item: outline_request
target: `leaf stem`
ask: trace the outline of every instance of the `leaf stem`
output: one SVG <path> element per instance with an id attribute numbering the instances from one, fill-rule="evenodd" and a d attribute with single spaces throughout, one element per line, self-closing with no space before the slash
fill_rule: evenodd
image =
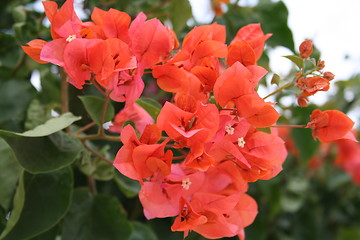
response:
<path id="1" fill-rule="evenodd" d="M 110 160 L 106 158 L 97 152 L 87 145 L 85 140 L 82 140 L 82 143 L 85 148 L 100 159 L 111 165 L 114 163 Z"/>
<path id="2" fill-rule="evenodd" d="M 94 122 L 92 122 L 86 125 L 77 131 L 73 133 L 75 134 L 73 135 L 78 135 L 83 132 L 87 130 L 96 125 L 96 123 Z"/>

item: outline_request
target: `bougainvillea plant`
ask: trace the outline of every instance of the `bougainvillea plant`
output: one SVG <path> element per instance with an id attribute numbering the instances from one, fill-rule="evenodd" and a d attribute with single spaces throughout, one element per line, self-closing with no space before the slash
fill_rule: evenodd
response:
<path id="1" fill-rule="evenodd" d="M 38 39 L 30 41 L 23 49 L 32 59 L 42 64 L 51 63 L 60 67 L 68 83 L 78 89 L 84 89 L 94 85 L 103 98 L 83 95 L 81 99 L 93 122 L 84 126 L 69 126 L 79 119 L 67 112 L 68 108 L 64 108 L 63 115 L 45 124 L 54 126 L 54 132 L 63 129 L 73 138 L 78 140 L 85 149 L 106 163 L 112 164 L 122 175 L 139 182 L 141 189 L 138 196 L 143 208 L 144 215 L 147 219 L 175 217 L 170 230 L 184 232 L 184 238 L 192 230 L 209 239 L 237 236 L 245 240 L 244 228 L 251 225 L 258 213 L 257 202 L 247 192 L 249 187 L 248 183 L 260 180 L 268 180 L 278 175 L 287 156 L 287 146 L 281 136 L 281 128 L 311 128 L 313 138 L 323 143 L 335 142 L 341 150 L 336 163 L 355 173 L 353 165 L 346 163 L 344 155 L 350 154 L 349 148 L 359 149 L 352 131 L 354 121 L 338 110 L 314 110 L 305 125 L 277 125 L 280 114 L 276 109 L 278 103 L 265 100 L 271 96 L 290 86 L 296 86 L 300 90 L 297 99 L 299 106 L 306 107 L 310 97 L 320 91 L 327 91 L 334 76 L 331 72 L 324 72 L 324 60 L 316 62 L 310 58 L 313 48 L 311 40 L 304 41 L 299 48 L 299 56 L 286 56 L 300 68 L 293 79 L 265 97 L 261 97 L 256 90 L 260 80 L 267 74 L 267 70 L 256 64 L 262 55 L 266 40 L 272 37 L 270 33 L 264 34 L 259 23 L 250 24 L 239 29 L 234 39 L 226 45 L 226 27 L 216 23 L 195 27 L 186 35 L 180 44 L 173 29 L 163 25 L 158 19 L 148 19 L 144 13 L 139 13 L 134 20 L 127 13 L 112 9 L 105 11 L 95 7 L 91 14 L 91 21 L 83 22 L 75 13 L 73 0 L 68 0 L 58 9 L 57 3 L 50 1 L 43 2 L 46 15 L 51 24 L 50 28 L 52 40 L 48 42 Z M 162 102 L 159 109 L 155 100 L 141 98 L 146 85 L 143 80 L 145 75 L 156 80 L 156 92 L 160 90 L 172 96 Z M 94 148 L 91 140 L 122 141 L 117 145 L 119 149 L 114 159 L 109 159 Z M 39 137 L 48 135 L 42 131 L 41 126 L 21 134 L 25 137 L 34 136 Z M 2 135 L 9 145 L 16 149 L 16 142 L 11 134 L 3 131 Z M 123 102 L 123 108 L 112 118 L 113 102 Z M 86 134 L 90 128 L 98 128 L 95 134 Z M 312 63 L 311 67 L 305 67 L 305 62 Z M 354 174 L 354 178 L 359 180 L 359 175 Z M 55 122 L 60 119 L 61 125 Z"/>

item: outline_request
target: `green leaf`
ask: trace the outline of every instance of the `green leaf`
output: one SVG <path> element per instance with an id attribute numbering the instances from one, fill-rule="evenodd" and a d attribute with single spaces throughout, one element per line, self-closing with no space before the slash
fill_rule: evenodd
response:
<path id="1" fill-rule="evenodd" d="M 23 172 L 22 172 L 19 179 L 19 183 L 17 187 L 13 202 L 13 209 L 10 214 L 10 218 L 6 224 L 4 231 L 2 232 L 0 236 L 0 240 L 4 240 L 2 239 L 9 234 L 16 224 L 20 218 L 21 213 L 24 207 L 25 196 L 24 177 Z"/>
<path id="2" fill-rule="evenodd" d="M 293 55 L 288 55 L 283 57 L 287 58 L 294 63 L 301 69 L 304 67 L 304 59 L 303 59 L 300 57 Z"/>
<path id="3" fill-rule="evenodd" d="M 129 239 L 132 232 L 132 227 L 130 223 L 126 218 L 126 214 L 121 211 L 120 204 L 116 198 L 102 195 L 93 195 L 86 189 L 77 189 L 74 193 L 73 202 L 70 210 L 64 220 L 63 225 L 62 239 L 71 240 L 96 240 L 101 239 L 105 240 L 124 239 L 124 240 Z"/>
<path id="4" fill-rule="evenodd" d="M 351 227 L 343 227 L 340 232 L 336 240 L 345 240 L 360 239 L 360 230 L 359 228 Z"/>
<path id="5" fill-rule="evenodd" d="M 9 144 L 21 166 L 31 173 L 44 173 L 58 170 L 71 164 L 82 149 L 82 145 L 79 140 L 72 137 L 61 131 L 52 134 L 48 136 L 40 137 L 26 137 L 16 133 L 0 130 L 0 136 Z"/>
<path id="6" fill-rule="evenodd" d="M 99 125 L 101 124 L 101 119 L 103 108 L 105 103 L 105 99 L 96 96 L 92 96 L 88 95 L 90 96 L 79 96 L 79 97 L 83 104 L 86 110 L 89 115 L 93 120 L 95 122 Z M 111 121 L 115 113 L 114 107 L 113 107 L 111 103 L 110 102 L 106 110 L 104 122 L 106 122 Z"/>
<path id="7" fill-rule="evenodd" d="M 272 78 L 271 80 L 271 84 L 275 84 L 275 85 L 279 86 L 280 81 L 281 79 L 279 75 L 275 73 Z"/>
<path id="8" fill-rule="evenodd" d="M 63 168 L 61 170 L 47 174 L 33 174 L 25 172 L 23 173 L 17 193 L 22 199 L 16 199 L 15 205 L 8 224 L 15 223 L 13 226 L 7 226 L 7 228 L 1 236 L 0 240 L 17 240 L 28 239 L 46 231 L 50 229 L 58 223 L 64 216 L 68 210 L 71 202 L 73 187 L 73 176 L 71 168 Z M 23 201 L 23 207 L 19 206 Z M 17 217 L 19 219 L 15 221 Z"/>
<path id="9" fill-rule="evenodd" d="M 172 23 L 173 27 L 173 30 L 178 33 L 179 32 L 185 27 L 187 22 L 192 16 L 192 11 L 191 6 L 189 0 L 173 0 L 170 5 L 170 19 Z"/>
<path id="10" fill-rule="evenodd" d="M 114 179 L 115 182 L 122 193 L 128 198 L 132 198 L 138 195 L 139 192 L 141 187 L 140 186 L 139 182 L 129 178 L 117 172 L 117 176 Z"/>
<path id="11" fill-rule="evenodd" d="M 16 134 L 20 136 L 31 137 L 38 137 L 47 136 L 51 134 L 61 130 L 71 125 L 72 123 L 81 119 L 81 117 L 75 116 L 71 113 L 67 112 L 58 117 L 50 119 L 46 122 L 43 124 L 38 126 L 31 130 L 27 131 L 23 133 L 18 133 Z"/>
<path id="12" fill-rule="evenodd" d="M 130 240 L 145 240 L 143 239 L 150 240 L 156 240 L 158 239 L 156 235 L 152 230 L 151 228 L 146 225 L 139 222 L 134 221 L 132 224 L 134 226 L 134 230 L 130 238 Z"/>
<path id="13" fill-rule="evenodd" d="M 264 32 L 274 34 L 266 42 L 271 46 L 283 46 L 289 48 L 293 52 L 295 52 L 294 46 L 294 42 L 291 30 L 290 29 L 287 24 L 288 18 L 288 11 L 286 6 L 283 1 L 276 1 L 276 2 L 269 0 L 260 0 L 258 4 L 255 9 L 258 14 L 258 22 L 260 22 Z M 254 15 L 254 13 L 251 14 Z"/>
<path id="14" fill-rule="evenodd" d="M 14 189 L 16 188 L 16 184 L 18 180 L 20 172 L 20 167 L 16 160 L 16 159 L 11 149 L 4 140 L 0 139 L 0 154 L 1 158 L 0 163 L 0 169 L 3 169 L 3 171 L 0 171 L 0 204 L 4 209 L 8 209 L 9 205 L 14 193 Z"/>
<path id="15" fill-rule="evenodd" d="M 139 105 L 150 114 L 151 117 L 156 121 L 158 114 L 159 114 L 162 107 L 160 104 L 160 103 L 153 99 L 149 98 L 140 98 L 135 102 Z"/>

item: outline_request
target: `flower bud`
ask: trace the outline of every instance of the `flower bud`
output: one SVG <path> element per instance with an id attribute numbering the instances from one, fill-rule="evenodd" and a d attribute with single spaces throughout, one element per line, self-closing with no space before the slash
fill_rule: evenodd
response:
<path id="1" fill-rule="evenodd" d="M 324 78 L 330 81 L 334 79 L 335 75 L 331 72 L 325 72 L 323 75 Z"/>
<path id="2" fill-rule="evenodd" d="M 308 58 L 311 54 L 313 50 L 313 45 L 311 40 L 306 40 L 302 42 L 299 47 L 300 57 L 304 59 Z"/>
<path id="3" fill-rule="evenodd" d="M 325 61 L 323 60 L 318 60 L 317 67 L 320 71 L 322 69 L 325 68 Z"/>

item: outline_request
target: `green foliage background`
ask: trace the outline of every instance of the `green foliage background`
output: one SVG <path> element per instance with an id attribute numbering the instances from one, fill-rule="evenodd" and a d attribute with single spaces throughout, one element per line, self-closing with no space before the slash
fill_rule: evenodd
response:
<path id="1" fill-rule="evenodd" d="M 93 120 L 98 123 L 104 100 L 100 98 L 95 89 L 89 87 L 80 91 L 70 86 L 70 113 L 51 120 L 51 110 L 60 112 L 61 105 L 59 69 L 49 64 L 41 65 L 26 56 L 20 46 L 36 38 L 50 40 L 49 30 L 44 24 L 44 13 L 33 10 L 34 0 L 3 1 L 0 10 L 0 183 L 0 240 L 60 240 L 122 239 L 137 240 L 144 239 L 151 240 L 182 239 L 182 234 L 169 231 L 173 219 L 146 220 L 143 215 L 141 205 L 137 197 L 139 186 L 136 182 L 126 178 L 91 153 L 79 141 L 61 130 L 70 126 L 74 132 Z M 336 152 L 331 152 L 320 169 L 314 171 L 308 168 L 309 159 L 317 155 L 320 144 L 313 141 L 310 131 L 296 129 L 291 132 L 300 155 L 289 155 L 282 172 L 275 179 L 251 183 L 249 192 L 258 202 L 259 214 L 253 224 L 246 229 L 247 239 L 264 240 L 299 240 L 303 239 L 350 240 L 360 239 L 360 187 L 353 184 L 347 174 L 331 165 Z M 267 43 L 269 48 L 283 46 L 296 53 L 291 29 L 287 26 L 288 10 L 282 1 L 260 0 L 255 7 L 241 6 L 242 1 L 229 5 L 226 13 L 220 17 L 215 17 L 214 21 L 226 25 L 228 42 L 234 37 L 238 29 L 249 23 L 260 22 L 265 33 L 274 33 Z M 84 3 L 84 12 L 89 13 L 94 6 L 104 9 L 113 8 L 127 12 L 133 17 L 142 10 L 151 18 L 156 17 L 163 21 L 170 21 L 180 40 L 192 28 L 186 24 L 192 18 L 191 7 L 187 0 L 135 0 L 129 1 L 89 0 Z M 353 109 L 359 102 L 357 97 L 348 102 L 344 96 L 344 91 L 350 91 L 356 96 L 360 95 L 360 77 L 356 76 L 349 80 L 337 82 L 338 91 L 322 109 L 334 108 L 347 112 Z M 280 121 L 293 124 L 305 124 L 314 105 L 302 110 L 294 104 L 286 118 Z M 120 143 L 109 143 L 105 141 L 91 141 L 88 146 L 112 160 L 120 147 Z M 142 98 L 137 102 L 155 117 L 159 111 L 159 107 L 152 99 Z M 37 91 L 30 82 L 31 75 L 35 69 L 40 73 L 41 91 Z M 110 120 L 124 105 L 112 102 L 105 119 Z M 278 95 L 276 100 L 281 103 L 281 98 L 290 95 L 295 96 L 295 89 L 291 89 Z M 259 64 L 271 71 L 266 51 Z M 191 233 L 188 239 L 204 239 L 196 233 Z M 147 85 L 153 80 L 145 79 Z M 61 5 L 64 1 L 56 1 Z M 263 80 L 262 84 L 270 84 Z"/>

